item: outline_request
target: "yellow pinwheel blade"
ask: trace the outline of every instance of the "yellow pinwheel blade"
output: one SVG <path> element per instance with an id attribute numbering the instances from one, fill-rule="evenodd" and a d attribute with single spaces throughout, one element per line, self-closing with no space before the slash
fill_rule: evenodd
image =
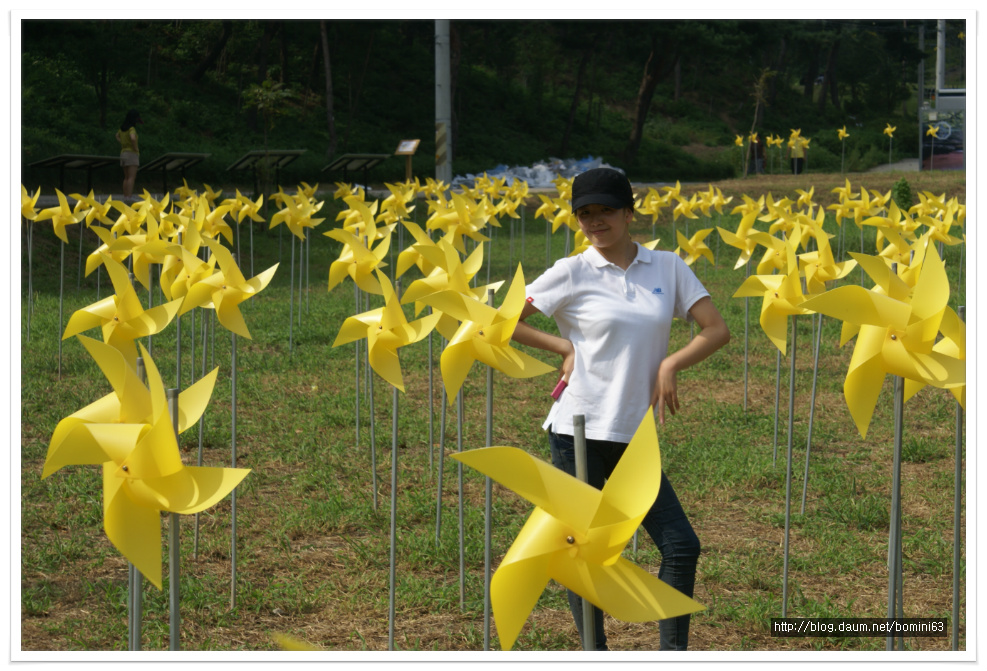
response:
<path id="1" fill-rule="evenodd" d="M 160 590 L 162 586 L 161 563 L 161 535 L 160 512 L 156 509 L 137 504 L 129 497 L 126 481 L 116 475 L 118 469 L 113 462 L 108 462 L 103 465 L 104 529 L 110 542 L 153 584 Z"/>
<path id="2" fill-rule="evenodd" d="M 586 599 L 618 620 L 630 622 L 642 622 L 671 618 L 703 611 L 705 607 L 621 556 L 613 565 L 602 566 L 587 562 L 557 562 L 553 568 L 553 579 Z"/>

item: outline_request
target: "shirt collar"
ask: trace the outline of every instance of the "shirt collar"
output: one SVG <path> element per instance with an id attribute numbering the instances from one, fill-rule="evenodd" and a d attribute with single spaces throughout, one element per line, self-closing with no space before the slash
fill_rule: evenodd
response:
<path id="1" fill-rule="evenodd" d="M 585 258 L 593 267 L 602 268 L 611 265 L 617 266 L 609 261 L 594 247 L 590 246 L 584 253 Z M 639 262 L 644 263 L 651 263 L 651 256 L 645 252 L 649 251 L 639 243 L 635 242 L 637 248 L 637 252 L 634 259 L 628 268 Z"/>

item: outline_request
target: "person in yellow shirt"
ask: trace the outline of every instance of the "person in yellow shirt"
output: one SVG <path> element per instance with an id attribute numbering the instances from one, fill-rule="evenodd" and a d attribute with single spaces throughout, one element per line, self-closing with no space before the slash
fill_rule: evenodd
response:
<path id="1" fill-rule="evenodd" d="M 140 113 L 134 108 L 127 112 L 125 118 L 115 136 L 121 147 L 120 159 L 124 174 L 123 185 L 123 197 L 129 199 L 132 195 L 137 173 L 139 166 L 139 155 L 138 138 L 135 125 L 143 123 Z"/>
<path id="2" fill-rule="evenodd" d="M 808 142 L 799 136 L 794 136 L 789 141 L 788 146 L 791 165 L 793 174 L 797 175 L 802 173 L 805 168 L 805 162 L 808 146 Z"/>

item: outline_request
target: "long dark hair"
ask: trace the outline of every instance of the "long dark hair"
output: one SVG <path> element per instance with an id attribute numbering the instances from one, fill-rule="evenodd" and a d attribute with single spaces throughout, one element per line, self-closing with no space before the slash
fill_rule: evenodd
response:
<path id="1" fill-rule="evenodd" d="M 140 114 L 137 109 L 130 109 L 127 113 L 119 130 L 126 131 L 135 126 L 138 122 L 142 121 Z"/>

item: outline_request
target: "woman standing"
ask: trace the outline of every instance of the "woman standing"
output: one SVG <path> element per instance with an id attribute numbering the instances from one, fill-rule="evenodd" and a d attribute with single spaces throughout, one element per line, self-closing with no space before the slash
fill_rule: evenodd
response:
<path id="1" fill-rule="evenodd" d="M 127 199 L 131 198 L 139 165 L 139 155 L 138 138 L 135 125 L 143 123 L 139 112 L 135 109 L 131 109 L 127 113 L 120 127 L 115 136 L 121 146 L 120 160 L 124 175 L 123 184 L 123 196 Z"/>
<path id="2" fill-rule="evenodd" d="M 628 230 L 634 214 L 634 198 L 630 183 L 620 171 L 601 167 L 578 175 L 572 183 L 572 207 L 580 227 L 592 246 L 580 255 L 560 260 L 527 287 L 528 299 L 514 335 L 515 341 L 562 356 L 562 380 L 568 384 L 552 407 L 545 422 L 554 466 L 575 475 L 573 415 L 585 415 L 589 483 L 601 490 L 649 407 L 655 409 L 660 423 L 664 425 L 666 408 L 672 416 L 679 408 L 676 373 L 706 358 L 729 341 L 729 330 L 704 287 L 681 258 L 671 252 L 652 251 L 632 241 Z M 661 483 L 657 499 L 642 523 L 663 556 L 658 577 L 687 596 L 692 596 L 700 544 L 666 476 L 660 472 Z M 690 615 L 659 622 L 660 649 L 687 649 Z M 697 323 L 701 329 L 687 345 L 671 354 L 667 353 L 672 320 L 676 317 Z M 537 311 L 554 318 L 561 336 L 554 336 L 522 322 Z M 596 648 L 607 650 L 602 613 L 596 610 Z M 582 635 L 581 598 L 569 591 L 570 608 Z"/>

